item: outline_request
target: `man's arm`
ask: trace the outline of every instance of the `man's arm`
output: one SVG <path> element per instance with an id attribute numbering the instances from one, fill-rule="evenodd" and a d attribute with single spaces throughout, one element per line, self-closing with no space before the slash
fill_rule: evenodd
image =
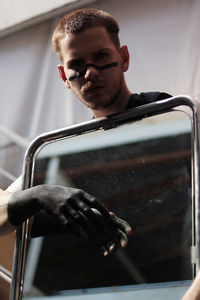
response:
<path id="1" fill-rule="evenodd" d="M 200 271 L 199 271 L 195 279 L 190 287 L 185 294 L 181 300 L 200 300 Z"/>
<path id="2" fill-rule="evenodd" d="M 94 197 L 88 194 L 82 190 L 55 185 L 45 185 L 36 186 L 25 190 L 12 193 L 4 192 L 0 194 L 1 206 L 0 205 L 1 213 L 0 234 L 5 234 L 11 232 L 29 218 L 38 214 L 43 211 L 55 218 L 66 231 L 79 236 L 85 236 L 100 248 L 103 249 L 104 256 L 121 246 L 125 247 L 128 241 L 127 236 L 131 233 L 131 229 L 127 222 L 111 214 L 103 205 L 103 204 Z M 40 227 L 35 226 L 36 230 L 40 235 Z M 48 223 L 46 227 L 50 227 L 52 224 Z"/>
<path id="3" fill-rule="evenodd" d="M 8 203 L 11 193 L 6 191 L 0 193 L 0 235 L 3 235 L 8 234 L 14 231 L 16 228 L 10 223 L 8 219 L 8 215 L 7 211 Z"/>

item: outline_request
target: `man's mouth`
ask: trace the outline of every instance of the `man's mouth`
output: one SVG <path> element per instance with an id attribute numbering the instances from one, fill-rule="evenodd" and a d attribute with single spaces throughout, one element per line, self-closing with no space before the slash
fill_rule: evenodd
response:
<path id="1" fill-rule="evenodd" d="M 104 86 L 102 85 L 92 85 L 90 86 L 85 88 L 84 90 L 84 94 L 96 93 L 97 92 L 101 90 Z"/>

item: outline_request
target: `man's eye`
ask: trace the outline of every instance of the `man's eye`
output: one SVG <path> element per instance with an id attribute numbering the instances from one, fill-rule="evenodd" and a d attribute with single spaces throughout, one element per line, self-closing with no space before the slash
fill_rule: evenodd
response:
<path id="1" fill-rule="evenodd" d="M 75 60 L 71 62 L 68 67 L 71 69 L 75 70 L 79 70 L 84 66 L 84 62 L 81 60 Z"/>
<path id="2" fill-rule="evenodd" d="M 100 52 L 96 54 L 95 57 L 96 60 L 104 60 L 108 58 L 109 57 L 109 53 L 107 52 Z"/>

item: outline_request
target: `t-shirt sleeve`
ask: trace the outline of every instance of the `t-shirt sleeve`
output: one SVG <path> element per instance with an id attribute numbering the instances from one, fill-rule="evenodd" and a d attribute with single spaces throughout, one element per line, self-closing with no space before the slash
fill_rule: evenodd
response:
<path id="1" fill-rule="evenodd" d="M 21 191 L 22 189 L 22 176 L 19 177 L 9 186 L 8 187 L 6 190 L 6 191 L 13 192 Z"/>
<path id="2" fill-rule="evenodd" d="M 156 100 L 161 100 L 166 99 L 172 97 L 170 94 L 162 92 L 161 94 L 160 92 Z"/>

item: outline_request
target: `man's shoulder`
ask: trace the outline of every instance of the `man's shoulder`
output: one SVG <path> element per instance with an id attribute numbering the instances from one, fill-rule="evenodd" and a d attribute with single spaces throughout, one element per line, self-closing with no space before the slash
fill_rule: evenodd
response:
<path id="1" fill-rule="evenodd" d="M 171 95 L 165 92 L 162 92 L 154 91 L 152 92 L 144 92 L 137 94 L 136 93 L 131 95 L 129 101 L 127 108 L 127 109 L 135 107 L 146 104 L 150 103 L 164 99 L 171 97 L 172 97 Z"/>
<path id="2" fill-rule="evenodd" d="M 144 100 L 148 103 L 164 99 L 171 97 L 172 97 L 171 95 L 165 92 L 153 91 L 151 92 L 143 92 L 139 94 L 138 94 L 140 98 Z"/>

